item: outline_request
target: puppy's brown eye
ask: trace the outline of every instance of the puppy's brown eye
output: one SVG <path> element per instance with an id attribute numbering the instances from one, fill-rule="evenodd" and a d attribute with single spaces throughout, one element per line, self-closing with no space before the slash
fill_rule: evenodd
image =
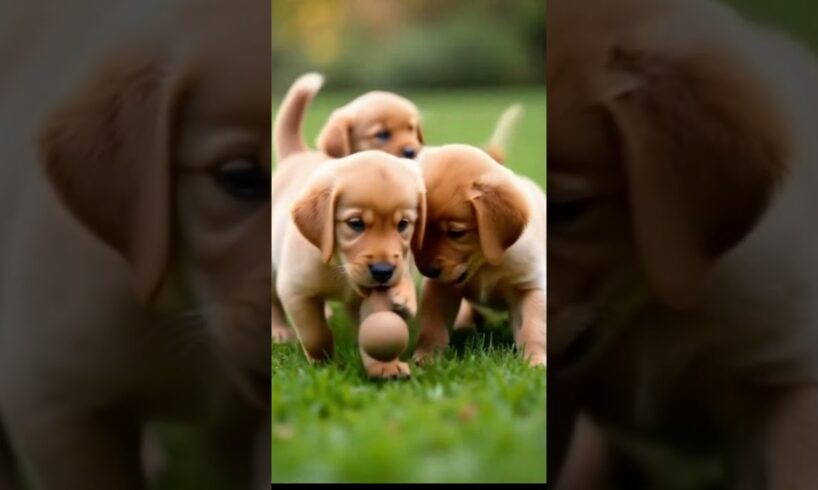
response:
<path id="1" fill-rule="evenodd" d="M 404 218 L 399 221 L 398 226 L 398 231 L 400 232 L 404 232 L 408 227 L 410 223 L 408 219 Z"/>
<path id="2" fill-rule="evenodd" d="M 466 235 L 467 231 L 465 230 L 449 230 L 446 232 L 448 237 L 454 240 L 457 240 L 462 238 Z"/>
<path id="3" fill-rule="evenodd" d="M 549 200 L 547 206 L 547 220 L 549 225 L 561 225 L 570 223 L 578 219 L 588 210 L 590 203 L 590 199 L 578 199 L 567 201 L 557 201 Z"/>
<path id="4" fill-rule="evenodd" d="M 347 219 L 346 223 L 349 228 L 356 232 L 363 232 L 365 229 L 365 223 L 359 218 L 352 218 L 348 220 Z"/>
<path id="5" fill-rule="evenodd" d="M 375 137 L 380 140 L 382 141 L 386 141 L 390 139 L 391 137 L 391 132 L 388 130 L 382 130 L 375 133 Z"/>
<path id="6" fill-rule="evenodd" d="M 249 201 L 261 201 L 269 198 L 271 184 L 269 176 L 258 161 L 251 158 L 236 158 L 224 162 L 213 170 L 213 176 L 218 185 L 228 193 L 239 199 Z"/>

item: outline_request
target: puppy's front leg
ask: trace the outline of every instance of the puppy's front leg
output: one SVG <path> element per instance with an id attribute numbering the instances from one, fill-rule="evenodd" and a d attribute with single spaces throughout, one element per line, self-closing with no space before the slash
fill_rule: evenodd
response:
<path id="1" fill-rule="evenodd" d="M 422 306 L 420 318 L 420 331 L 414 355 L 415 361 L 421 363 L 432 357 L 435 353 L 446 349 L 449 341 L 448 327 L 452 324 L 456 316 L 463 297 L 462 290 L 452 285 L 441 283 L 433 280 L 425 279 L 422 288 Z"/>
<path id="2" fill-rule="evenodd" d="M 515 343 L 532 366 L 546 366 L 547 355 L 546 350 L 546 292 L 541 289 L 524 290 L 520 294 L 519 306 L 514 308 L 512 312 L 512 322 L 514 327 Z"/>
<path id="3" fill-rule="evenodd" d="M 288 327 L 282 307 L 277 297 L 273 294 L 271 309 L 271 331 L 273 343 L 285 343 L 293 341 L 295 338 L 294 332 Z"/>
<path id="4" fill-rule="evenodd" d="M 417 314 L 417 295 L 414 282 L 408 269 L 408 267 L 400 282 L 388 290 L 388 294 L 391 304 L 393 310 L 407 321 L 412 318 Z"/>
<path id="5" fill-rule="evenodd" d="M 292 319 L 298 339 L 307 357 L 310 362 L 318 362 L 327 360 L 332 356 L 333 348 L 333 338 L 325 316 L 323 299 L 315 297 L 295 296 L 282 298 L 286 311 Z"/>

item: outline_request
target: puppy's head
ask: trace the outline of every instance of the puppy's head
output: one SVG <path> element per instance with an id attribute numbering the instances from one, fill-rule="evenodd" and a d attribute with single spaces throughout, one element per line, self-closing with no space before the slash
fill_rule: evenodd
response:
<path id="1" fill-rule="evenodd" d="M 646 1 L 603 2 L 585 0 L 562 3 L 549 13 L 549 36 L 556 36 L 548 46 L 548 250 L 549 318 L 553 332 L 583 327 L 568 323 L 593 323 L 603 316 L 624 318 L 630 309 L 654 298 L 675 309 L 695 306 L 713 263 L 746 236 L 760 217 L 785 167 L 788 156 L 787 130 L 773 93 L 735 47 L 735 40 L 722 32 L 738 33 L 733 17 L 714 5 L 701 12 L 688 10 L 695 2 L 676 2 L 671 10 L 656 12 L 658 1 L 648 10 L 633 7 Z M 684 26 L 699 25 L 695 37 Z"/>
<path id="2" fill-rule="evenodd" d="M 241 382 L 253 381 L 253 389 L 269 390 L 270 249 L 270 135 L 269 54 L 263 48 L 269 28 L 252 8 L 235 8 L 234 18 L 215 9 L 202 9 L 195 20 L 176 30 L 173 44 L 136 43 L 130 48 L 118 49 L 110 59 L 101 61 L 96 70 L 48 117 L 39 142 L 45 172 L 63 204 L 83 227 L 117 252 L 130 264 L 135 284 L 135 300 L 161 312 L 172 323 L 182 325 L 192 344 L 208 336 L 232 373 L 240 373 Z"/>
<path id="3" fill-rule="evenodd" d="M 335 110 L 319 134 L 317 145 L 320 150 L 333 157 L 340 158 L 359 151 L 370 150 L 380 150 L 399 157 L 414 158 L 420 152 L 423 142 L 419 111 L 410 101 L 393 93 L 374 91 L 363 95 L 341 108 Z"/>
<path id="4" fill-rule="evenodd" d="M 377 151 L 365 151 L 326 164 L 312 179 L 306 191 L 293 207 L 292 216 L 295 224 L 302 234 L 321 251 L 322 260 L 327 263 L 337 256 L 341 268 L 357 290 L 363 293 L 373 288 L 393 286 L 400 281 L 408 266 L 406 262 L 411 242 L 423 240 L 426 214 L 425 188 L 416 163 Z"/>
<path id="5" fill-rule="evenodd" d="M 506 252 L 521 236 L 528 222 L 530 211 L 526 200 L 513 181 L 513 174 L 479 149 L 463 145 L 447 145 L 425 152 L 420 162 L 427 190 L 427 228 L 424 240 L 418 242 L 414 250 L 415 259 L 422 274 L 430 278 L 449 283 L 463 284 L 485 263 L 496 265 L 501 263 Z"/>

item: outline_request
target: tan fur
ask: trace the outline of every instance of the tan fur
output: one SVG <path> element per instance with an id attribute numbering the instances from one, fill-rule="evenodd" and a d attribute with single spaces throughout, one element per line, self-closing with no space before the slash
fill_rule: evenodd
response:
<path id="1" fill-rule="evenodd" d="M 28 485 L 36 488 L 135 489 L 148 485 L 140 459 L 141 434 L 149 422 L 172 419 L 200 431 L 203 452 L 214 461 L 189 478 L 204 478 L 216 488 L 249 488 L 255 475 L 257 489 L 269 486 L 269 287 L 269 199 L 264 191 L 256 201 L 238 200 L 214 182 L 214 172 L 237 163 L 257 167 L 262 192 L 269 172 L 270 102 L 269 9 L 254 2 L 157 2 L 152 6 L 120 1 L 92 1 L 57 10 L 35 0 L 20 17 L 4 11 L 4 18 L 29 34 L 29 45 L 15 56 L 13 77 L 4 77 L 0 171 L 0 224 L 8 233 L 0 234 L 0 366 L 0 417 Z M 106 19 L 90 30 L 88 18 Z M 161 17 L 142 16 L 143 12 L 161 10 Z"/>
<path id="2" fill-rule="evenodd" d="M 273 139 L 277 141 L 275 158 L 278 163 L 292 154 L 306 151 L 307 147 L 301 135 L 300 130 L 306 110 L 312 99 L 318 91 L 323 83 L 323 77 L 316 73 L 308 73 L 298 78 L 293 84 L 286 95 L 281 105 L 281 110 L 277 113 L 273 126 Z"/>
<path id="3" fill-rule="evenodd" d="M 815 275 L 801 271 L 814 265 L 816 234 L 803 232 L 804 209 L 813 209 L 816 177 L 814 136 L 803 137 L 805 114 L 815 114 L 815 67 L 790 42 L 751 26 L 717 2 L 636 0 L 618 2 L 558 0 L 549 4 L 548 86 L 549 314 L 551 357 L 549 412 L 549 467 L 566 472 L 556 478 L 557 488 L 587 488 L 615 484 L 611 472 L 619 456 L 636 462 L 656 455 L 658 446 L 685 455 L 684 445 L 727 465 L 734 488 L 812 488 L 818 484 L 818 473 L 809 461 L 818 445 L 816 387 L 818 383 L 817 312 L 813 306 Z M 803 431 L 796 435 L 781 416 L 800 418 Z M 571 449 L 567 447 L 572 421 L 579 420 Z M 647 487 L 664 488 L 662 480 L 644 483 Z"/>
<path id="4" fill-rule="evenodd" d="M 414 248 L 415 260 L 421 272 L 431 279 L 425 281 L 422 303 L 421 328 L 415 355 L 418 360 L 424 360 L 435 351 L 446 347 L 448 340 L 447 330 L 453 323 L 462 299 L 477 304 L 509 311 L 517 345 L 533 365 L 546 365 L 545 281 L 546 207 L 544 193 L 535 183 L 514 174 L 477 148 L 461 145 L 446 145 L 423 153 L 420 161 L 427 189 L 427 219 L 426 236 L 421 248 Z M 448 237 L 446 231 L 466 231 L 462 237 Z"/>
<path id="5" fill-rule="evenodd" d="M 505 163 L 507 159 L 507 149 L 514 129 L 523 112 L 521 104 L 513 104 L 504 110 L 497 122 L 494 130 L 488 142 L 483 149 L 493 158 L 500 163 Z"/>
<path id="6" fill-rule="evenodd" d="M 272 260 L 276 286 L 273 301 L 273 337 L 276 342 L 288 340 L 285 312 L 291 320 L 301 346 L 310 361 L 326 360 L 332 355 L 333 343 L 325 315 L 325 304 L 330 301 L 342 301 L 353 317 L 375 310 L 367 301 L 373 290 L 385 290 L 395 310 L 407 317 L 415 314 L 417 305 L 408 256 L 414 236 L 423 237 L 426 216 L 425 189 L 417 163 L 378 151 L 362 151 L 338 160 L 320 152 L 297 153 L 279 163 L 272 182 Z M 364 365 L 370 375 L 378 377 L 409 376 L 409 366 L 399 361 L 381 363 L 364 355 Z M 378 284 L 369 267 L 377 263 L 394 265 L 394 272 L 387 282 Z M 357 231 L 348 224 L 355 219 L 361 220 L 365 230 Z M 408 221 L 404 230 L 398 228 L 402 220 Z"/>
<path id="7" fill-rule="evenodd" d="M 408 156 L 405 151 L 412 151 L 411 158 L 419 152 L 424 142 L 420 122 L 420 115 L 415 105 L 405 98 L 389 92 L 373 91 L 360 96 L 346 105 L 334 111 L 318 136 L 317 145 L 320 150 L 333 157 L 338 158 L 365 150 L 380 150 L 399 157 Z M 375 136 L 380 131 L 389 131 L 389 138 L 383 141 Z"/>

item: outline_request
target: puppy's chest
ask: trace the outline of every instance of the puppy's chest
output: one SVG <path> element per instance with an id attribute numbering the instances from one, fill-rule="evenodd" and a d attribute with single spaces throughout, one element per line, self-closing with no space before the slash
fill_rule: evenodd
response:
<path id="1" fill-rule="evenodd" d="M 508 306 L 509 296 L 513 288 L 512 286 L 501 273 L 494 271 L 479 271 L 464 287 L 464 297 L 471 302 L 493 308 L 504 308 Z"/>

